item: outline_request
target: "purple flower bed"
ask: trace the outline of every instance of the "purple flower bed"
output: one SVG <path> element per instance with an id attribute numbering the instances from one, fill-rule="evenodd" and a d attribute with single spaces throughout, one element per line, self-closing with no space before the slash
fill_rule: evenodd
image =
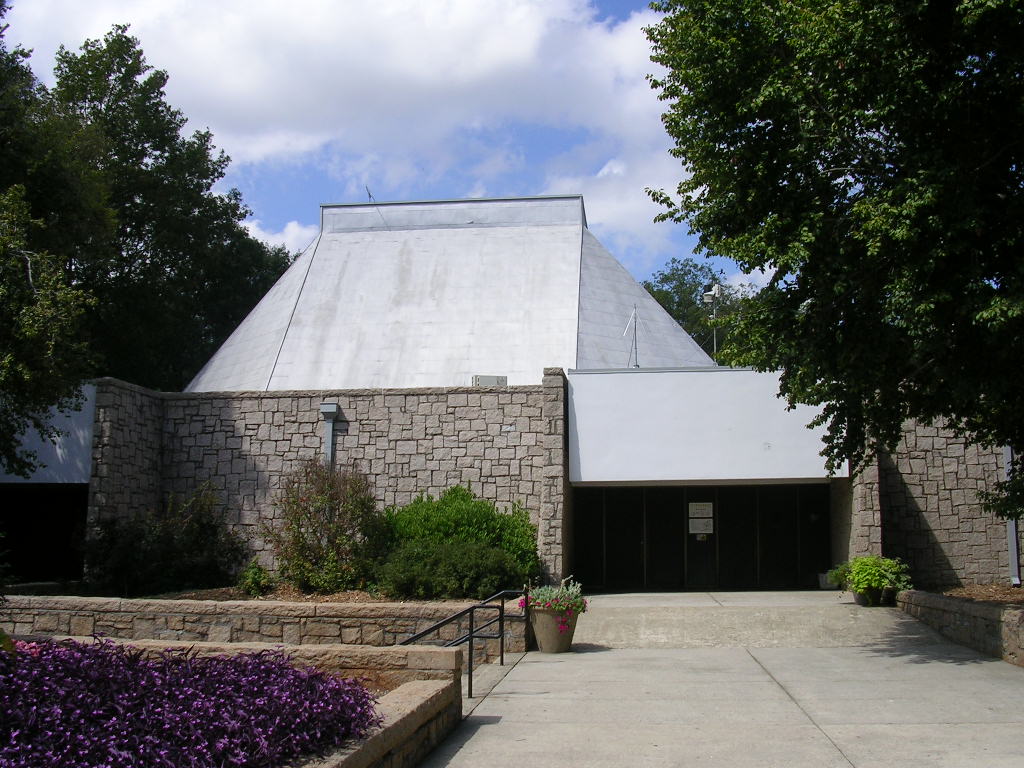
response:
<path id="1" fill-rule="evenodd" d="M 193 653 L 166 651 L 158 658 L 146 659 L 140 650 L 106 641 L 92 644 L 69 642 L 18 643 L 15 655 L 0 651 L 0 768 L 118 768 L 132 766 L 183 768 L 234 766 L 277 768 L 299 755 L 321 754 L 347 740 L 361 737 L 379 723 L 372 695 L 356 681 L 336 678 L 315 670 L 293 668 L 284 652 L 276 651 L 202 658 Z"/>

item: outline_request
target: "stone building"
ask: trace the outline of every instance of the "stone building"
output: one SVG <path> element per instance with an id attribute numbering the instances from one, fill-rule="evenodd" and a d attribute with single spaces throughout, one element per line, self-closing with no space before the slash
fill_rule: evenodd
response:
<path id="1" fill-rule="evenodd" d="M 938 428 L 908 425 L 901 448 L 857 477 L 828 476 L 820 454 L 820 432 L 806 428 L 816 409 L 787 410 L 776 397 L 777 376 L 717 367 L 590 233 L 581 197 L 322 206 L 320 234 L 182 393 L 155 392 L 107 378 L 93 382 L 85 410 L 71 417 L 69 436 L 56 448 L 43 447 L 48 466 L 27 483 L 0 482 L 5 521 L 23 552 L 18 564 L 31 577 L 45 578 L 70 555 L 70 546 L 45 567 L 28 550 L 55 525 L 52 516 L 18 516 L 18 510 L 46 504 L 64 510 L 56 528 L 67 532 L 106 515 L 127 515 L 210 481 L 227 504 L 233 524 L 251 533 L 274 514 L 273 497 L 285 473 L 308 457 L 355 464 L 372 478 L 381 504 L 398 504 L 460 483 L 502 506 L 517 502 L 531 510 L 548 578 L 573 573 L 592 589 L 800 588 L 817 586 L 818 574 L 851 555 L 876 552 L 907 557 L 920 585 L 1007 581 L 1020 544 L 1016 530 L 985 515 L 976 498 L 1002 472 L 1001 455 L 962 444 Z"/>

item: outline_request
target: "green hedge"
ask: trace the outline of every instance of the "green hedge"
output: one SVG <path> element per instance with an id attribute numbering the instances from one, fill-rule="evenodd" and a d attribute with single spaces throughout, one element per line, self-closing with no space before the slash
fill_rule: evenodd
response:
<path id="1" fill-rule="evenodd" d="M 396 542 L 425 542 L 444 543 L 458 541 L 479 543 L 507 552 L 528 577 L 538 577 L 541 571 L 536 542 L 537 529 L 530 521 L 528 512 L 517 504 L 506 512 L 499 511 L 493 502 L 478 498 L 469 490 L 461 486 L 453 486 L 438 498 L 423 494 L 405 507 L 388 509 L 386 516 Z"/>
<path id="2" fill-rule="evenodd" d="M 502 590 L 522 585 L 527 577 L 526 573 L 506 551 L 477 542 L 457 541 L 442 543 L 423 540 L 403 543 L 390 557 L 381 569 L 379 584 L 382 590 L 392 596 L 416 599 L 485 598 Z"/>

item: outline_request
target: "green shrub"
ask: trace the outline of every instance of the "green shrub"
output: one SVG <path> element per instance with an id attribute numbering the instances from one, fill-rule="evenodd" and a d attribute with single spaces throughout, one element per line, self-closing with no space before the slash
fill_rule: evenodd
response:
<path id="1" fill-rule="evenodd" d="M 511 587 L 521 585 L 526 581 L 527 574 L 508 552 L 482 543 L 458 540 L 444 543 L 422 540 L 403 543 L 387 560 L 381 570 L 379 586 L 384 593 L 396 598 L 426 599 L 471 598 L 481 599 Z"/>
<path id="2" fill-rule="evenodd" d="M 259 563 L 257 558 L 253 558 L 239 576 L 238 587 L 247 594 L 254 597 L 260 597 L 272 591 L 275 585 L 275 580 L 268 570 Z"/>
<path id="3" fill-rule="evenodd" d="M 190 589 L 222 587 L 233 583 L 238 569 L 247 554 L 246 544 L 227 524 L 218 498 L 210 486 L 206 484 L 180 502 L 172 495 L 160 512 L 148 511 L 129 518 L 112 518 L 99 522 L 86 544 L 86 576 L 91 588 L 100 593 L 129 597 Z"/>
<path id="4" fill-rule="evenodd" d="M 528 512 L 517 504 L 505 513 L 498 511 L 493 502 L 478 498 L 469 490 L 460 486 L 454 486 L 436 499 L 424 494 L 402 508 L 388 510 L 387 517 L 396 542 L 473 542 L 499 549 L 511 556 L 522 572 L 535 579 L 541 572 L 536 542 L 537 528 L 530 522 Z M 504 584 L 503 589 L 512 585 Z"/>
<path id="5" fill-rule="evenodd" d="M 909 575 L 909 566 L 899 558 L 888 558 L 872 555 L 853 558 L 847 562 L 837 566 L 829 572 L 828 577 L 832 583 L 856 593 L 865 594 L 872 590 L 892 590 L 896 591 L 913 588 Z"/>
<path id="6" fill-rule="evenodd" d="M 848 580 L 850 568 L 849 562 L 837 565 L 827 573 L 827 578 L 830 583 L 842 589 L 846 589 L 846 585 Z"/>
<path id="7" fill-rule="evenodd" d="M 264 526 L 262 533 L 273 548 L 278 560 L 282 577 L 303 591 L 329 593 L 362 587 L 372 580 L 377 562 L 389 547 L 389 533 L 374 499 L 372 486 L 366 476 L 354 468 L 333 469 L 316 460 L 310 460 L 288 475 L 275 504 L 280 513 L 278 524 Z"/>

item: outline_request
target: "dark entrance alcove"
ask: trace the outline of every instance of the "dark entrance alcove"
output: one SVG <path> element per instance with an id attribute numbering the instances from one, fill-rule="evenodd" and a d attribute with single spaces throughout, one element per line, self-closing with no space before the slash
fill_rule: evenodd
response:
<path id="1" fill-rule="evenodd" d="M 5 483 L 0 486 L 0 551 L 9 568 L 8 580 L 12 583 L 43 581 L 67 581 L 81 578 L 83 561 L 82 544 L 84 537 L 88 499 L 88 485 L 68 483 L 45 484 L 37 483 Z"/>
<path id="2" fill-rule="evenodd" d="M 796 589 L 817 587 L 817 575 L 830 567 L 830 529 L 829 488 L 827 484 L 782 484 L 774 485 L 581 487 L 574 488 L 574 576 L 592 590 Z"/>

